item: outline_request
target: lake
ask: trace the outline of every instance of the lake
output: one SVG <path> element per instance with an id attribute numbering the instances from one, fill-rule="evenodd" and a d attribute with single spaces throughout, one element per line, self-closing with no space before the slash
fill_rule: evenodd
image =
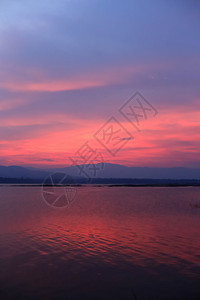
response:
<path id="1" fill-rule="evenodd" d="M 77 192 L 72 202 L 64 208 L 56 208 L 49 203 L 45 203 L 42 187 L 0 186 L 0 299 L 37 299 L 41 300 L 58 299 L 142 299 L 200 299 L 200 187 L 132 187 L 84 186 L 77 187 Z M 58 187 L 55 192 L 62 193 L 62 187 Z"/>

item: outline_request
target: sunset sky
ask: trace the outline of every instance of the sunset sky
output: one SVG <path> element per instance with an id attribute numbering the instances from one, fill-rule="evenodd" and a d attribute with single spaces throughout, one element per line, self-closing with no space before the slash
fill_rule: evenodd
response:
<path id="1" fill-rule="evenodd" d="M 103 155 L 106 162 L 123 164 L 129 166 L 148 166 L 165 167 L 182 166 L 200 168 L 200 2 L 196 0 L 187 1 L 141 0 L 63 0 L 54 1 L 44 0 L 39 1 L 31 0 L 1 0 L 0 7 L 0 165 L 15 165 L 40 167 L 49 166 L 66 166 L 71 164 L 70 157 L 77 157 L 77 151 L 88 141 L 91 147 Z M 119 108 L 138 91 L 159 112 L 156 116 L 149 116 L 147 120 L 141 119 L 140 132 L 125 118 L 120 114 Z M 125 134 L 118 139 L 125 143 L 116 154 L 112 155 L 95 139 L 94 134 L 113 116 L 131 136 Z"/>

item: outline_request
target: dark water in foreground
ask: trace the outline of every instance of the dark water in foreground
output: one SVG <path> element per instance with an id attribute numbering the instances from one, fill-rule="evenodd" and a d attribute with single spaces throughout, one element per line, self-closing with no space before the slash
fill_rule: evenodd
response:
<path id="1" fill-rule="evenodd" d="M 37 299 L 41 300 L 58 299 L 142 299 L 200 299 L 200 207 L 200 188 L 143 188 L 121 187 L 79 187 L 77 197 L 70 207 L 63 209 L 54 209 L 46 205 L 42 199 L 40 187 L 2 187 L 0 189 L 0 299 Z"/>

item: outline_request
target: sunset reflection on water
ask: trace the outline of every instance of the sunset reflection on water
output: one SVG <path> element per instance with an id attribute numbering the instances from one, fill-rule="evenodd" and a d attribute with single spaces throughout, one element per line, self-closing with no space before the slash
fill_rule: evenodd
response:
<path id="1" fill-rule="evenodd" d="M 15 299 L 16 295 L 30 299 L 78 299 L 85 297 L 92 299 L 138 299 L 198 299 L 199 293 L 198 282 L 200 278 L 200 210 L 195 205 L 200 203 L 200 188 L 154 188 L 110 187 L 78 187 L 78 193 L 77 198 L 70 207 L 58 210 L 47 206 L 42 199 L 40 187 L 2 187 L 0 199 L 0 245 L 1 255 L 0 264 L 2 271 L 0 277 L 0 283 L 2 299 Z"/>

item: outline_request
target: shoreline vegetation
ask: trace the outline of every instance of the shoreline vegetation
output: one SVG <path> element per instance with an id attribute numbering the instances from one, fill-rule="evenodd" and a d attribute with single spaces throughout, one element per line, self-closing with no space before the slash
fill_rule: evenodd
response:
<path id="1" fill-rule="evenodd" d="M 112 187 L 175 187 L 200 186 L 200 180 L 192 179 L 161 179 L 139 178 L 131 179 L 133 178 L 127 178 L 123 179 L 119 178 L 118 179 L 114 178 L 94 178 L 89 181 L 85 179 L 81 178 L 75 178 L 71 177 L 71 178 L 67 177 L 67 180 L 60 183 L 56 179 L 54 183 L 53 181 L 53 186 L 57 187 L 62 186 L 71 186 L 82 187 L 90 185 L 90 186 L 101 187 L 105 186 Z M 21 178 L 6 178 L 0 177 L 0 185 L 7 186 L 5 185 L 14 186 L 52 186 L 52 183 L 41 179 Z"/>
<path id="2" fill-rule="evenodd" d="M 187 185 L 108 185 L 104 184 L 100 185 L 90 184 L 80 185 L 76 185 L 70 184 L 72 185 L 62 185 L 65 186 L 71 186 L 80 187 L 89 186 L 89 185 L 93 187 L 200 187 L 200 185 L 191 185 L 193 184 Z M 1 184 L 0 182 L 0 186 L 5 186 L 22 187 L 40 187 L 44 186 L 48 187 L 52 187 L 52 185 L 33 184 Z M 53 187 L 61 187 L 61 185 L 53 185 Z"/>

